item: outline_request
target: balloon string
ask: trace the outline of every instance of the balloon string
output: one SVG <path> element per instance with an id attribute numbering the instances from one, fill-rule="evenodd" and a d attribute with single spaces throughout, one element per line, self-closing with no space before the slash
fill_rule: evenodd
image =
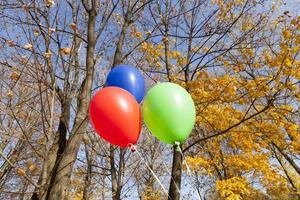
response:
<path id="1" fill-rule="evenodd" d="M 169 175 L 170 173 L 171 179 L 175 185 L 176 188 L 178 192 L 180 197 L 181 197 L 181 193 L 179 188 L 172 176 L 172 175 L 169 169 L 168 168 L 168 167 L 165 163 L 163 160 L 163 164 L 168 173 Z"/>
<path id="2" fill-rule="evenodd" d="M 191 176 L 192 174 L 191 170 L 188 164 L 185 159 L 182 151 L 180 145 L 179 145 L 176 143 L 175 142 L 176 147 L 176 151 L 177 149 L 180 153 L 182 157 L 183 162 L 187 169 L 188 175 Z M 198 190 L 196 193 L 199 200 L 201 200 L 201 198 L 198 192 Z"/>
<path id="3" fill-rule="evenodd" d="M 136 152 L 138 154 L 140 158 L 145 164 L 149 170 L 152 174 L 153 176 L 157 181 L 163 190 L 170 199 L 171 199 L 168 193 L 168 192 L 163 185 L 155 173 L 147 163 L 143 157 L 141 155 L 135 146 L 131 144 L 130 147 L 130 148 L 132 152 Z"/>

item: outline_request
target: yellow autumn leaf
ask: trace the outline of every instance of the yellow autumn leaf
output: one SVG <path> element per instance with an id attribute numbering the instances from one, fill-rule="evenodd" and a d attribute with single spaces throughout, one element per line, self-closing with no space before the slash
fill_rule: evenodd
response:
<path id="1" fill-rule="evenodd" d="M 163 43 L 167 43 L 168 41 L 168 37 L 163 37 L 162 40 Z"/>
<path id="2" fill-rule="evenodd" d="M 149 30 L 144 33 L 147 33 L 145 34 L 149 36 L 153 33 Z"/>
<path id="3" fill-rule="evenodd" d="M 44 53 L 45 58 L 51 58 L 52 54 L 53 53 L 49 51 Z"/>
<path id="4" fill-rule="evenodd" d="M 48 7 L 54 6 L 55 4 L 54 0 L 45 0 L 45 5 Z"/>
<path id="5" fill-rule="evenodd" d="M 76 22 L 75 24 L 74 22 L 69 25 L 70 29 L 74 30 L 74 32 L 77 28 Z"/>
<path id="6" fill-rule="evenodd" d="M 40 33 L 38 29 L 34 29 L 33 31 L 35 36 L 38 36 Z"/>
<path id="7" fill-rule="evenodd" d="M 175 58 L 179 58 L 181 54 L 180 51 L 174 51 L 172 56 Z"/>
<path id="8" fill-rule="evenodd" d="M 25 172 L 22 168 L 16 168 L 16 170 L 17 174 L 21 176 L 25 176 L 26 173 Z"/>
<path id="9" fill-rule="evenodd" d="M 29 44 L 24 45 L 23 48 L 29 50 L 31 50 L 33 47 L 33 45 L 32 45 L 28 43 Z"/>
<path id="10" fill-rule="evenodd" d="M 292 65 L 292 61 L 288 58 L 284 60 L 286 61 L 284 62 L 287 67 L 291 67 Z"/>
<path id="11" fill-rule="evenodd" d="M 290 39 L 292 35 L 290 31 L 291 30 L 286 29 L 285 28 L 282 32 L 284 38 L 286 39 Z"/>
<path id="12" fill-rule="evenodd" d="M 8 89 L 6 96 L 7 94 L 7 97 L 11 99 L 13 96 L 13 91 L 9 89 L 9 91 Z"/>
<path id="13" fill-rule="evenodd" d="M 19 79 L 20 75 L 18 71 L 14 70 L 11 74 L 10 77 L 11 79 L 17 81 Z"/>
<path id="14" fill-rule="evenodd" d="M 224 66 L 227 67 L 229 66 L 229 62 L 228 61 L 224 61 Z"/>
<path id="15" fill-rule="evenodd" d="M 15 45 L 13 41 L 12 40 L 8 40 L 7 39 L 6 44 L 8 44 L 9 47 L 14 47 Z"/>
<path id="16" fill-rule="evenodd" d="M 59 50 L 61 54 L 65 55 L 69 55 L 71 53 L 71 49 L 67 47 L 63 48 L 62 48 Z"/>
<path id="17" fill-rule="evenodd" d="M 56 32 L 56 29 L 54 28 L 49 28 L 49 32 L 51 33 Z"/>
<path id="18" fill-rule="evenodd" d="M 36 165 L 35 165 L 30 161 L 29 161 L 25 164 L 27 164 L 27 168 L 30 169 L 28 170 L 32 172 L 33 171 L 36 169 Z"/>

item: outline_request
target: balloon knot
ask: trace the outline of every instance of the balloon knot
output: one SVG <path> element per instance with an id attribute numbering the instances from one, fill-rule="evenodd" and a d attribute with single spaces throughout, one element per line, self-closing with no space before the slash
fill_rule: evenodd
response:
<path id="1" fill-rule="evenodd" d="M 178 141 L 174 142 L 175 148 L 175 150 L 179 152 L 181 150 L 180 147 L 180 142 L 176 142 Z"/>
<path id="2" fill-rule="evenodd" d="M 128 143 L 128 148 L 130 149 L 132 153 L 136 151 L 137 150 L 136 146 L 130 143 L 129 145 Z"/>

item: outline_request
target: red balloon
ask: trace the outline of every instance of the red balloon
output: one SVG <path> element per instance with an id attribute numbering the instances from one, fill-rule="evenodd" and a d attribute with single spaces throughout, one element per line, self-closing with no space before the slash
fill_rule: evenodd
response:
<path id="1" fill-rule="evenodd" d="M 98 134 L 104 139 L 113 145 L 117 145 L 121 147 L 126 147 L 130 144 L 135 144 L 138 139 L 140 134 L 142 121 L 141 118 L 141 111 L 139 105 L 135 99 L 130 93 L 125 90 L 118 87 L 105 87 L 97 92 L 95 96 L 91 100 L 89 109 L 90 119 L 92 125 Z"/>

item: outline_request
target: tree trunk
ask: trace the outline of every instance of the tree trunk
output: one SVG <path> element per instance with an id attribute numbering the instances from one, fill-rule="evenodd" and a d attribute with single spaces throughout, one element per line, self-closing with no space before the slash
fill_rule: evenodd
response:
<path id="1" fill-rule="evenodd" d="M 110 162 L 111 172 L 112 192 L 112 199 L 115 200 L 119 200 L 121 195 L 122 185 L 121 180 L 123 175 L 120 171 L 125 164 L 126 163 L 120 163 L 119 168 L 119 177 L 117 177 L 117 170 L 115 166 L 115 153 L 114 148 L 111 144 L 110 147 Z M 121 64 L 122 60 L 122 50 L 125 39 L 126 34 L 129 24 L 130 26 L 131 15 L 131 11 L 128 9 L 127 13 L 126 13 L 124 21 L 118 42 L 116 48 L 113 61 L 112 68 L 116 66 L 117 65 Z M 120 156 L 122 156 L 122 150 L 119 151 L 121 151 Z M 122 158 L 122 162 L 125 162 L 124 158 L 123 160 Z"/>
<path id="2" fill-rule="evenodd" d="M 173 149 L 173 161 L 171 177 L 172 177 L 170 183 L 169 191 L 169 195 L 168 200 L 179 200 L 180 198 L 181 181 L 182 171 L 182 159 L 183 159 L 180 152 L 176 150 L 176 146 L 174 144 Z"/>
<path id="3" fill-rule="evenodd" d="M 91 183 L 92 167 L 92 161 L 90 157 L 88 149 L 86 143 L 85 145 L 85 151 L 87 163 L 87 173 L 86 173 L 83 191 L 83 200 L 88 200 L 89 198 L 89 188 Z"/>
<path id="4" fill-rule="evenodd" d="M 115 154 L 114 152 L 114 148 L 111 144 L 110 146 L 110 160 L 111 174 L 112 190 L 112 199 L 114 200 L 118 200 L 119 198 L 117 194 L 121 192 L 116 191 L 118 190 L 118 184 L 115 165 L 115 160 L 114 156 Z"/>
<path id="5" fill-rule="evenodd" d="M 122 50 L 125 39 L 126 34 L 128 26 L 130 25 L 131 16 L 131 12 L 128 10 L 125 16 L 124 22 L 122 26 L 122 28 L 119 39 L 117 43 L 116 50 L 114 56 L 113 64 L 112 68 L 116 66 L 117 65 L 121 64 L 122 60 Z"/>
<path id="6" fill-rule="evenodd" d="M 36 188 L 31 198 L 31 200 L 45 199 L 47 192 L 44 190 L 47 189 L 47 185 L 50 184 L 50 181 L 55 164 L 59 161 L 62 154 L 64 150 L 66 143 L 67 126 L 68 126 L 70 118 L 70 103 L 68 102 L 66 103 L 62 103 L 62 108 L 58 129 L 55 136 L 54 141 L 48 153 L 48 158 L 44 161 L 43 165 L 45 165 L 41 173 L 38 181 L 38 185 L 44 186 L 40 188 Z"/>
<path id="7" fill-rule="evenodd" d="M 46 199 L 55 200 L 61 200 L 67 198 L 67 188 L 70 183 L 70 178 L 72 171 L 73 166 L 75 161 L 81 141 L 85 131 L 88 124 L 88 107 L 91 96 L 91 92 L 93 79 L 94 67 L 94 55 L 96 39 L 95 38 L 95 25 L 97 13 L 94 9 L 88 12 L 88 35 L 87 39 L 88 43 L 87 47 L 86 70 L 86 77 L 82 83 L 77 103 L 77 111 L 73 128 L 71 136 L 63 152 L 55 170 L 52 174 L 51 180 Z"/>

